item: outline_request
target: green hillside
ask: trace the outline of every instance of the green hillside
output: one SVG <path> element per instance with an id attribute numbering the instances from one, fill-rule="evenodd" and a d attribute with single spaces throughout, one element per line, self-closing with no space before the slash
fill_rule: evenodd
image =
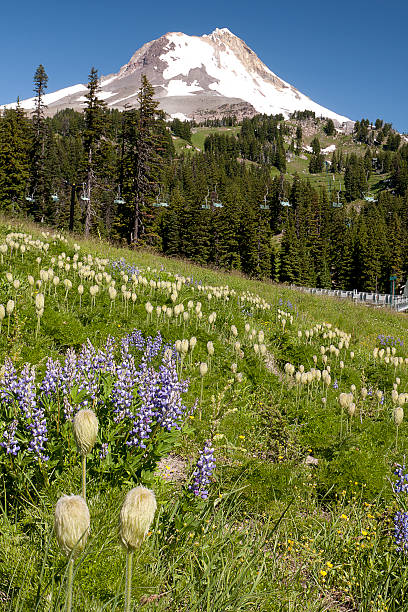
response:
<path id="1" fill-rule="evenodd" d="M 399 421 L 408 390 L 407 316 L 290 290 L 284 285 L 257 281 L 144 252 L 118 249 L 100 240 L 90 240 L 4 219 L 0 227 L 0 275 L 1 363 L 0 463 L 2 468 L 0 598 L 3 610 L 58 610 L 63 606 L 69 562 L 58 546 L 53 527 L 55 504 L 62 494 L 81 494 L 81 467 L 70 420 L 78 410 L 93 408 L 100 422 L 97 440 L 87 459 L 87 497 L 92 531 L 75 565 L 73 610 L 122 610 L 126 559 L 117 534 L 120 509 L 127 492 L 141 483 L 155 492 L 158 509 L 143 546 L 134 553 L 132 604 L 146 610 L 268 611 L 289 610 L 405 610 L 407 582 L 405 556 L 397 550 L 393 535 L 395 512 L 405 509 L 404 493 L 393 493 L 394 465 L 403 462 L 408 449 L 406 423 Z M 208 483 L 193 470 L 205 444 L 208 460 L 214 448 L 215 469 L 207 468 Z"/>

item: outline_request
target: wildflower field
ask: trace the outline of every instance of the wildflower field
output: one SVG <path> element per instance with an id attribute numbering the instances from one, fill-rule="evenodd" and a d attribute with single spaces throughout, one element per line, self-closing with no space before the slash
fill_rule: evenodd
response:
<path id="1" fill-rule="evenodd" d="M 0 456 L 1 478 L 0 525 L 0 610 L 43 611 L 67 609 L 67 586 L 72 578 L 72 610 L 91 611 L 111 610 L 240 611 L 408 610 L 408 477 L 404 463 L 408 440 L 404 411 L 408 395 L 408 319 L 405 315 L 298 292 L 283 286 L 253 281 L 145 253 L 122 250 L 3 220 L 0 225 Z M 130 491 L 140 485 L 154 493 L 148 526 L 134 548 L 133 565 L 126 562 L 124 515 Z M 86 473 L 86 525 L 91 527 L 75 558 L 58 530 L 62 495 L 85 496 Z M 75 421 L 90 410 L 97 417 L 89 445 L 75 429 Z"/>

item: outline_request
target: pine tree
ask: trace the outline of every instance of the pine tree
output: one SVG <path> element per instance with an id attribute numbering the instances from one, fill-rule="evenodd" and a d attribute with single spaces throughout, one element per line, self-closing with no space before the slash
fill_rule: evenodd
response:
<path id="1" fill-rule="evenodd" d="M 29 144 L 28 135 L 30 132 L 30 125 L 21 108 L 18 100 L 16 109 L 5 110 L 3 118 L 0 121 L 0 200 L 4 209 L 14 212 L 24 210 L 26 202 L 24 198 L 29 177 Z"/>
<path id="2" fill-rule="evenodd" d="M 45 214 L 50 194 L 45 171 L 45 147 L 46 129 L 44 113 L 45 107 L 43 100 L 48 81 L 48 77 L 42 64 L 40 64 L 35 72 L 34 79 L 35 107 L 33 113 L 33 138 L 31 150 L 30 191 L 36 201 L 32 209 L 35 218 L 39 219 L 43 219 Z"/>
<path id="3" fill-rule="evenodd" d="M 303 135 L 301 126 L 297 126 L 296 131 L 296 154 L 299 155 L 301 154 L 302 150 L 302 139 Z"/>
<path id="4" fill-rule="evenodd" d="M 83 196 L 85 204 L 84 207 L 84 232 L 85 236 L 89 236 L 93 220 L 97 211 L 96 205 L 93 201 L 93 188 L 95 179 L 94 166 L 94 156 L 98 145 L 102 137 L 103 121 L 103 110 L 105 105 L 102 101 L 98 99 L 99 83 L 98 74 L 96 69 L 92 66 L 88 79 L 87 87 L 89 91 L 84 95 L 87 100 L 85 110 L 84 148 L 86 153 L 86 178 Z"/>
<path id="5" fill-rule="evenodd" d="M 146 230 L 146 225 L 148 221 L 148 210 L 149 202 L 157 188 L 160 157 L 163 147 L 162 139 L 157 128 L 157 122 L 162 121 L 162 116 L 158 109 L 159 104 L 154 99 L 154 90 L 146 76 L 142 74 L 141 87 L 138 95 L 139 109 L 128 111 L 128 115 L 124 165 L 124 189 L 131 206 L 129 211 L 130 221 L 129 233 L 131 242 L 137 244 Z"/>

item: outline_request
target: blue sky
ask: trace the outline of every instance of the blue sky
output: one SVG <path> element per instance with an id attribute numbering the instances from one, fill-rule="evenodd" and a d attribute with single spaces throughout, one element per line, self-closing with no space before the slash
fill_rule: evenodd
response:
<path id="1" fill-rule="evenodd" d="M 152 2 L 90 0 L 63 2 L 47 0 L 37 3 L 23 1 L 4 3 L 1 10 L 0 63 L 1 67 L 0 104 L 32 96 L 32 77 L 38 64 L 43 64 L 49 77 L 48 92 L 80 82 L 86 82 L 90 67 L 94 65 L 102 75 L 116 72 L 141 45 L 171 30 L 200 35 L 226 26 L 249 45 L 272 71 L 320 104 L 340 114 L 359 119 L 363 116 L 373 120 L 379 117 L 391 122 L 400 131 L 408 132 L 408 81 L 407 74 L 408 44 L 407 40 L 408 4 L 405 0 L 344 0 L 340 2 L 309 0 L 290 2 L 263 0 L 224 2 L 209 0 L 199 3 L 156 0 Z"/>

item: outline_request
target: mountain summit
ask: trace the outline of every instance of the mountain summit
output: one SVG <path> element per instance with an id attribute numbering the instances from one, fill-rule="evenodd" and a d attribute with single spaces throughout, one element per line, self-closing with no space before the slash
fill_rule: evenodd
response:
<path id="1" fill-rule="evenodd" d="M 211 34 L 200 36 L 190 36 L 180 32 L 171 32 L 143 45 L 117 73 L 102 77 L 100 81 L 101 89 L 99 96 L 111 109 L 137 106 L 137 94 L 140 87 L 141 74 L 145 74 L 155 89 L 155 94 L 163 110 L 173 117 L 188 119 L 231 113 L 246 115 L 257 113 L 275 114 L 282 113 L 285 117 L 297 110 L 312 110 L 319 116 L 329 117 L 341 124 L 349 119 L 319 105 L 274 74 L 243 41 L 226 28 L 216 28 Z M 85 100 L 86 85 L 79 84 L 45 95 L 44 102 L 52 114 L 65 107 L 81 109 Z M 21 102 L 22 108 L 31 109 L 34 105 L 34 98 Z"/>

